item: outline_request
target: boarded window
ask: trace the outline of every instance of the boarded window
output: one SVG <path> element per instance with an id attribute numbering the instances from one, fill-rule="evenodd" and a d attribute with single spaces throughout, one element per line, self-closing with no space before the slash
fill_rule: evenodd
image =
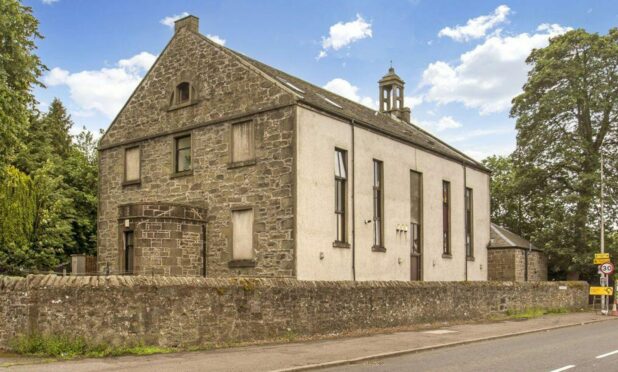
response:
<path id="1" fill-rule="evenodd" d="M 175 172 L 177 173 L 191 170 L 191 135 L 186 135 L 175 139 L 175 160 L 174 158 L 175 166 Z"/>
<path id="2" fill-rule="evenodd" d="M 253 122 L 247 122 L 232 124 L 232 162 L 239 162 L 255 159 L 254 138 L 254 127 Z"/>
<path id="3" fill-rule="evenodd" d="M 336 149 L 335 152 L 335 205 L 336 227 L 336 242 L 346 242 L 347 238 L 346 235 L 346 187 L 347 175 L 346 152 L 342 150 Z"/>
<path id="4" fill-rule="evenodd" d="M 238 210 L 232 211 L 232 227 L 233 231 L 232 240 L 232 260 L 250 260 L 254 259 L 253 240 L 253 209 L 247 209 L 245 210 Z"/>
<path id="5" fill-rule="evenodd" d="M 442 199 L 443 219 L 443 253 L 447 255 L 451 255 L 450 230 L 450 182 L 447 181 L 443 181 Z"/>
<path id="6" fill-rule="evenodd" d="M 125 150 L 125 181 L 136 181 L 140 180 L 140 147 L 132 147 Z"/>
<path id="7" fill-rule="evenodd" d="M 466 257 L 474 257 L 473 236 L 473 190 L 470 188 L 465 188 L 465 219 L 466 241 Z"/>

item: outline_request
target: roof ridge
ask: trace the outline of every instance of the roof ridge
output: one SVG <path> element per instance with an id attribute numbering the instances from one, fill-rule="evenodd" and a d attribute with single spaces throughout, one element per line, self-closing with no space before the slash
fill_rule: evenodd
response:
<path id="1" fill-rule="evenodd" d="M 246 66 L 257 72 L 280 87 L 285 91 L 292 94 L 296 100 L 301 100 L 309 104 L 315 104 L 306 98 L 306 94 L 311 94 L 318 95 L 322 93 L 333 97 L 344 100 L 344 102 L 359 109 L 368 111 L 365 115 L 379 116 L 386 119 L 394 126 L 409 130 L 416 131 L 424 136 L 436 141 L 442 146 L 454 153 L 450 155 L 444 150 L 433 148 L 428 148 L 420 143 L 415 143 L 415 141 L 408 139 L 413 144 L 427 150 L 436 152 L 455 161 L 459 160 L 462 164 L 466 162 L 483 171 L 490 172 L 490 170 L 479 161 L 472 158 L 463 152 L 450 145 L 434 135 L 423 129 L 417 124 L 405 122 L 389 114 L 378 111 L 319 86 L 310 82 L 252 58 L 232 49 L 214 42 L 204 35 L 199 32 L 194 32 L 211 44 L 212 44 L 225 52 L 234 56 Z M 305 91 L 305 95 L 300 94 L 286 85 L 278 78 L 277 74 L 283 75 L 289 79 L 293 79 L 309 86 L 318 92 Z M 408 134 L 404 135 L 390 128 L 381 127 L 380 129 L 387 134 L 405 138 Z M 349 117 L 354 115 L 341 109 L 344 116 Z M 329 111 L 326 105 L 319 105 L 324 110 Z M 369 122 L 366 124 L 376 126 L 377 124 Z M 427 139 L 419 138 L 418 141 L 427 141 Z M 365 122 L 365 119 L 361 119 L 360 122 Z M 457 159 L 456 155 L 462 159 Z"/>

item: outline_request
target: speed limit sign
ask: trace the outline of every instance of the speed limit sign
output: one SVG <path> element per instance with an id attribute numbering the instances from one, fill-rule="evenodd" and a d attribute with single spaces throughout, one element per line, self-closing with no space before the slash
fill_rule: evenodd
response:
<path id="1" fill-rule="evenodd" d="M 614 271 L 614 265 L 611 263 L 606 263 L 599 266 L 599 271 L 604 274 L 612 274 Z"/>

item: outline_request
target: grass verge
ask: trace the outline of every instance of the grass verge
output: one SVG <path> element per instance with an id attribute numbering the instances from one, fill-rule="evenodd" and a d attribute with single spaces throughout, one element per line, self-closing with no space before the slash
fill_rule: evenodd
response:
<path id="1" fill-rule="evenodd" d="M 547 309 L 539 308 L 527 308 L 529 309 L 518 310 L 520 309 L 514 310 L 507 310 L 506 314 L 509 318 L 514 319 L 528 319 L 537 318 L 545 315 L 552 314 L 565 314 L 569 312 L 569 310 L 565 308 L 551 308 Z"/>
<path id="2" fill-rule="evenodd" d="M 10 346 L 13 352 L 20 354 L 41 357 L 51 357 L 65 359 L 71 359 L 77 357 L 100 357 L 130 355 L 147 355 L 173 352 L 178 350 L 171 348 L 167 348 L 155 346 L 138 345 L 124 346 L 114 346 L 102 343 L 91 343 L 80 337 L 74 337 L 66 335 L 40 335 L 30 335 L 20 336 L 11 342 Z"/>

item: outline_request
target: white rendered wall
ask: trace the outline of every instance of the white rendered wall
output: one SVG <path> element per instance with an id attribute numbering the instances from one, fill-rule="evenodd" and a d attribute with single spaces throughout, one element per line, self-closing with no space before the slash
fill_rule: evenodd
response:
<path id="1" fill-rule="evenodd" d="M 464 280 L 468 271 L 468 280 L 487 280 L 487 260 L 486 247 L 489 240 L 489 199 L 487 174 L 467 168 L 467 185 L 474 190 L 473 206 L 475 259 L 466 263 L 464 240 L 464 170 L 460 163 L 429 153 L 358 127 L 354 129 L 355 143 L 354 169 L 352 169 L 352 126 L 348 123 L 299 107 L 297 125 L 297 274 L 300 280 L 352 280 L 352 246 L 348 249 L 332 247 L 336 233 L 334 207 L 334 152 L 336 147 L 348 151 L 348 241 L 352 245 L 352 212 L 351 199 L 353 174 L 355 174 L 356 280 L 410 280 L 410 244 L 409 233 L 397 232 L 397 225 L 410 225 L 410 170 L 421 172 L 423 176 L 423 281 Z M 373 158 L 383 162 L 384 182 L 384 245 L 387 252 L 372 252 L 373 232 L 371 223 L 364 223 L 373 217 Z M 442 255 L 442 180 L 451 181 L 451 259 Z"/>

